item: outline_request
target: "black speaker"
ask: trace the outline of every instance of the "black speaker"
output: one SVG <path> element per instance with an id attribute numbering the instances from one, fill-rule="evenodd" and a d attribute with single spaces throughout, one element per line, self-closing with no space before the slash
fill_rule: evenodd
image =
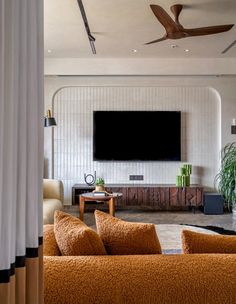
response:
<path id="1" fill-rule="evenodd" d="M 221 194 L 217 193 L 210 192 L 208 193 L 204 193 L 204 214 L 223 214 L 224 212 L 224 200 Z"/>

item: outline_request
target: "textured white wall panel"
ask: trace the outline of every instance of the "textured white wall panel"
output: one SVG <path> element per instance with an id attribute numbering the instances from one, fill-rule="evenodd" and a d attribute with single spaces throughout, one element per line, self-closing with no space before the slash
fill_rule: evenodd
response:
<path id="1" fill-rule="evenodd" d="M 98 176 L 104 176 L 106 183 L 134 183 L 128 180 L 130 174 L 144 174 L 144 180 L 140 182 L 153 184 L 160 183 L 175 183 L 175 177 L 182 162 L 103 162 L 93 161 L 92 150 L 92 139 L 93 127 L 92 115 L 94 110 L 173 110 L 182 112 L 182 155 L 183 163 L 188 162 L 193 164 L 193 173 L 191 183 L 199 183 L 208 188 L 213 188 L 214 178 L 218 168 L 220 139 L 220 99 L 215 90 L 207 87 L 197 86 L 179 87 L 123 86 L 78 86 L 76 87 L 64 87 L 55 95 L 54 104 L 54 112 L 57 122 L 57 126 L 54 130 L 54 177 L 63 180 L 65 191 L 65 204 L 71 204 L 71 187 L 76 183 L 84 183 L 84 173 L 92 173 L 96 170 Z M 122 140 L 114 138 L 114 145 L 122 145 Z M 104 131 L 104 135 L 108 137 L 109 125 Z M 155 137 L 153 143 L 155 144 Z"/>

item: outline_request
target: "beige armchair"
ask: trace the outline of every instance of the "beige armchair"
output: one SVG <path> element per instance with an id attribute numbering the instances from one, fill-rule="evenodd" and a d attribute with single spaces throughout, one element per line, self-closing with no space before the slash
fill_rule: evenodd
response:
<path id="1" fill-rule="evenodd" d="M 63 208 L 64 194 L 63 185 L 62 181 L 58 180 L 50 179 L 44 179 L 43 182 L 43 223 L 46 224 L 53 224 L 54 222 L 54 214 L 55 210 L 62 210 Z"/>

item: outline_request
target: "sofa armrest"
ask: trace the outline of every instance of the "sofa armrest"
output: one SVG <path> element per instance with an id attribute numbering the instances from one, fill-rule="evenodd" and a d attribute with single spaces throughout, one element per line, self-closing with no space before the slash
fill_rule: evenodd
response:
<path id="1" fill-rule="evenodd" d="M 63 205 L 64 199 L 64 193 L 63 184 L 61 180 L 49 179 L 43 179 L 43 198 L 46 199 L 57 199 L 61 201 Z"/>
<path id="2" fill-rule="evenodd" d="M 117 304 L 125 303 L 128 304 L 144 304 L 148 303 L 157 304 L 197 304 L 204 303 L 211 304 L 236 303 L 236 255 L 211 254 L 207 255 L 203 254 L 199 255 L 149 255 L 117 256 L 78 256 L 44 257 L 44 268 L 45 304 L 77 304 L 81 303 L 86 304 L 90 303 Z"/>

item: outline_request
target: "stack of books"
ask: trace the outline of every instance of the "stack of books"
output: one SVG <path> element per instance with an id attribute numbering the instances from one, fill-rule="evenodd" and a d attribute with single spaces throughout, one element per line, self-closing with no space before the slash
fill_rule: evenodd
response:
<path id="1" fill-rule="evenodd" d="M 96 196 L 107 196 L 110 194 L 105 191 L 93 191 L 93 195 Z"/>

